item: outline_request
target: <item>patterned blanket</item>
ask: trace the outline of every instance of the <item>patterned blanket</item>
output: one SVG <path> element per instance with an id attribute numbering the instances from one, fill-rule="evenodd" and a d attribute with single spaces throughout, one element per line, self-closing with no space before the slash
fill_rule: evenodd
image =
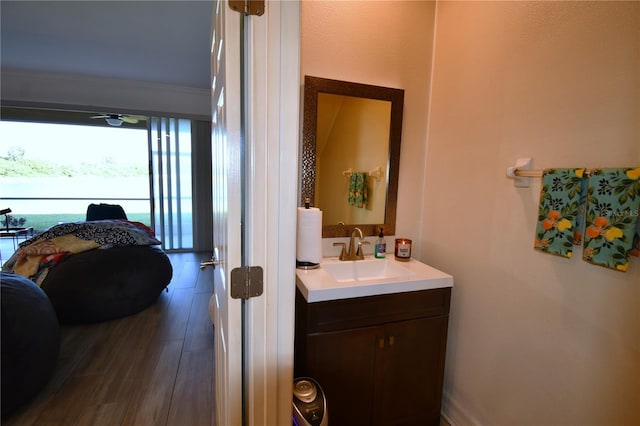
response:
<path id="1" fill-rule="evenodd" d="M 46 276 L 49 269 L 62 261 L 68 256 L 97 248 L 106 249 L 113 247 L 144 245 L 158 245 L 162 243 L 155 238 L 152 230 L 142 223 L 123 220 L 103 220 L 99 221 L 66 223 L 54 226 L 40 234 L 21 243 L 18 249 L 7 261 L 2 267 L 3 271 L 14 272 L 30 279 L 40 285 Z"/>

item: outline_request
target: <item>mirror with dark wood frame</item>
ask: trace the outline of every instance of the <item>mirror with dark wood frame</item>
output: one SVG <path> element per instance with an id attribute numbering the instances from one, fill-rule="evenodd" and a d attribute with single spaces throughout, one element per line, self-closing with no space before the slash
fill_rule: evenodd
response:
<path id="1" fill-rule="evenodd" d="M 308 197 L 312 205 L 323 210 L 322 237 L 345 237 L 353 227 L 359 227 L 365 236 L 378 235 L 380 226 L 384 228 L 384 235 L 395 235 L 398 181 L 404 94 L 404 90 L 309 76 L 305 76 L 301 184 L 301 206 Z M 350 177 L 355 173 L 361 173 L 367 192 L 367 198 L 359 204 L 353 202 L 354 181 Z"/>

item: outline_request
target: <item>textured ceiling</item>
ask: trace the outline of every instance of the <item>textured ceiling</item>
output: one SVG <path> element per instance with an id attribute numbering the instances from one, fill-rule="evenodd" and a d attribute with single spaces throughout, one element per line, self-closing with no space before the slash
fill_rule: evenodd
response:
<path id="1" fill-rule="evenodd" d="M 0 63 L 3 68 L 65 73 L 110 78 L 144 81 L 205 89 L 210 86 L 210 36 L 213 6 L 213 0 L 150 1 L 142 0 L 131 1 L 33 1 L 29 0 L 13 1 L 1 0 L 0 5 L 1 24 L 0 29 Z"/>

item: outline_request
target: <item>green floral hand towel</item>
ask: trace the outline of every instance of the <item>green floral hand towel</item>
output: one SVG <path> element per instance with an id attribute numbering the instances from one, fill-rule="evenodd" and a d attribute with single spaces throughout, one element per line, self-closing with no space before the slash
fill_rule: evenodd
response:
<path id="1" fill-rule="evenodd" d="M 368 199 L 367 178 L 367 174 L 362 172 L 355 172 L 351 174 L 349 184 L 349 192 L 348 201 L 349 205 L 361 208 L 365 208 L 367 204 Z"/>
<path id="2" fill-rule="evenodd" d="M 590 263 L 621 271 L 626 271 L 629 265 L 629 256 L 635 254 L 634 249 L 638 248 L 636 238 L 640 205 L 640 167 L 636 168 L 616 168 L 592 170 L 589 177 L 588 200 L 586 219 L 586 231 L 583 255 L 584 260 Z"/>
<path id="3" fill-rule="evenodd" d="M 584 215 L 584 207 L 586 200 L 586 184 L 583 178 L 585 168 L 564 168 L 562 169 L 547 169 L 543 171 L 536 236 L 534 248 L 539 251 L 569 258 L 573 255 L 573 245 L 582 243 L 582 219 Z"/>

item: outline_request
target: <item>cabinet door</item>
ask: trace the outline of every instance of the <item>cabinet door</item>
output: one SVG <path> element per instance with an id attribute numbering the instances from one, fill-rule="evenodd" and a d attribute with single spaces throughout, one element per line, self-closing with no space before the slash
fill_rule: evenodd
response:
<path id="1" fill-rule="evenodd" d="M 374 405 L 374 425 L 439 425 L 447 328 L 447 317 L 432 317 L 389 324 L 385 325 L 385 347 L 379 353 L 384 353 L 382 364 L 382 373 L 377 383 L 378 387 Z"/>
<path id="2" fill-rule="evenodd" d="M 329 424 L 338 426 L 343 425 L 351 426 L 372 424 L 374 385 L 374 379 L 376 367 L 376 344 L 383 335 L 383 327 L 368 327 L 359 329 L 313 334 L 307 336 L 307 374 L 318 381 L 326 395 L 327 401 Z"/>

